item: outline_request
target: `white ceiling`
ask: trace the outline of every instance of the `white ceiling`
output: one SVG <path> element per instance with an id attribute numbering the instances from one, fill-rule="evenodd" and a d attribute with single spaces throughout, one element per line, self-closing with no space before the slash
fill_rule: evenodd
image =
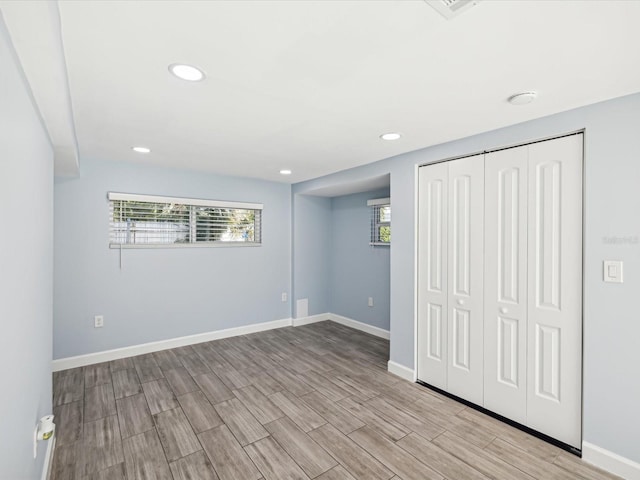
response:
<path id="1" fill-rule="evenodd" d="M 485 0 L 452 20 L 445 20 L 422 0 L 260 1 L 59 1 L 61 28 L 80 156 L 159 165 L 290 182 L 297 182 L 406 152 L 611 98 L 640 91 L 640 1 L 561 1 Z M 207 73 L 205 82 L 187 83 L 168 74 L 169 63 L 195 64 Z M 513 107 L 505 101 L 510 94 L 533 89 L 539 91 L 539 99 L 529 106 Z M 402 131 L 402 140 L 384 143 L 378 136 L 388 131 Z M 152 148 L 151 155 L 134 154 L 129 147 L 140 144 Z M 294 170 L 290 178 L 278 175 L 282 167 Z"/>
<path id="2" fill-rule="evenodd" d="M 351 182 L 335 184 L 304 191 L 304 195 L 308 195 L 324 197 L 336 197 L 340 196 L 373 191 L 374 190 L 390 187 L 390 174 L 363 179 Z"/>

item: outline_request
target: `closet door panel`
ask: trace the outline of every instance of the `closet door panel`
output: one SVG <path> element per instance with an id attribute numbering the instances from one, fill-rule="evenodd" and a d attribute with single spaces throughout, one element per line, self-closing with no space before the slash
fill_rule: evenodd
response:
<path id="1" fill-rule="evenodd" d="M 582 323 L 581 296 L 582 286 L 582 134 L 529 145 L 529 189 L 528 238 L 529 244 L 528 267 L 528 345 L 529 357 L 527 377 L 527 425 L 575 447 L 581 448 L 581 387 Z"/>
<path id="2" fill-rule="evenodd" d="M 523 424 L 526 422 L 527 308 L 527 203 L 528 145 L 495 152 L 486 155 L 485 162 L 485 286 L 484 317 L 485 352 L 484 407 Z"/>
<path id="3" fill-rule="evenodd" d="M 418 300 L 418 379 L 442 389 L 447 389 L 447 303 L 448 267 L 447 263 L 448 231 L 447 215 L 448 209 L 448 165 L 444 163 L 419 168 L 419 175 Z"/>
<path id="4" fill-rule="evenodd" d="M 484 155 L 477 155 L 449 162 L 448 263 L 449 268 L 448 283 L 448 368 L 447 379 L 449 392 L 470 401 L 481 405 L 483 400 L 483 240 L 484 206 Z"/>

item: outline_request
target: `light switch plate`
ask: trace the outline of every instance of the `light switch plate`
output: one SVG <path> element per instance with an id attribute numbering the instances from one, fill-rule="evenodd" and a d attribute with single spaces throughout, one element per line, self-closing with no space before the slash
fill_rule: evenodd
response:
<path id="1" fill-rule="evenodd" d="M 623 283 L 623 261 L 603 261 L 603 278 L 604 282 L 617 283 Z"/>

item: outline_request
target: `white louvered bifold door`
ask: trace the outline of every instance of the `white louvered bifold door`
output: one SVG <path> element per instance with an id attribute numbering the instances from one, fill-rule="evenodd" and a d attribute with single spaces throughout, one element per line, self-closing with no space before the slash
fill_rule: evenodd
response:
<path id="1" fill-rule="evenodd" d="M 581 398 L 582 314 L 581 310 L 582 274 L 582 155 L 583 135 L 579 134 L 529 145 L 528 199 L 528 321 L 527 426 L 581 449 Z"/>
<path id="2" fill-rule="evenodd" d="M 484 202 L 484 155 L 474 156 L 448 162 L 449 170 L 448 233 L 448 357 L 447 390 L 453 394 L 477 404 L 482 404 L 483 398 L 483 256 Z"/>
<path id="3" fill-rule="evenodd" d="M 441 389 L 447 389 L 447 317 L 448 301 L 447 290 L 448 278 L 447 255 L 447 237 L 448 219 L 447 215 L 448 187 L 448 163 L 442 163 L 419 169 L 419 210 L 418 285 L 418 367 L 417 378 Z"/>
<path id="4" fill-rule="evenodd" d="M 484 407 L 520 423 L 526 424 L 527 306 L 527 205 L 528 145 L 489 153 L 485 156 L 485 265 L 484 304 L 485 356 Z"/>

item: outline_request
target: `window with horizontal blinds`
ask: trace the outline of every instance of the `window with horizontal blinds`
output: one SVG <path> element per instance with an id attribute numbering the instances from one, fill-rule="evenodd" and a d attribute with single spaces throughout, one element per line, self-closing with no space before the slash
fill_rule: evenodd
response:
<path id="1" fill-rule="evenodd" d="M 109 192 L 109 242 L 111 247 L 198 246 L 235 245 L 261 245 L 262 204 L 141 195 Z"/>
<path id="2" fill-rule="evenodd" d="M 391 211 L 390 198 L 382 198 L 376 199 L 368 200 L 367 204 L 370 208 L 371 216 L 370 245 L 389 245 L 391 241 Z"/>

